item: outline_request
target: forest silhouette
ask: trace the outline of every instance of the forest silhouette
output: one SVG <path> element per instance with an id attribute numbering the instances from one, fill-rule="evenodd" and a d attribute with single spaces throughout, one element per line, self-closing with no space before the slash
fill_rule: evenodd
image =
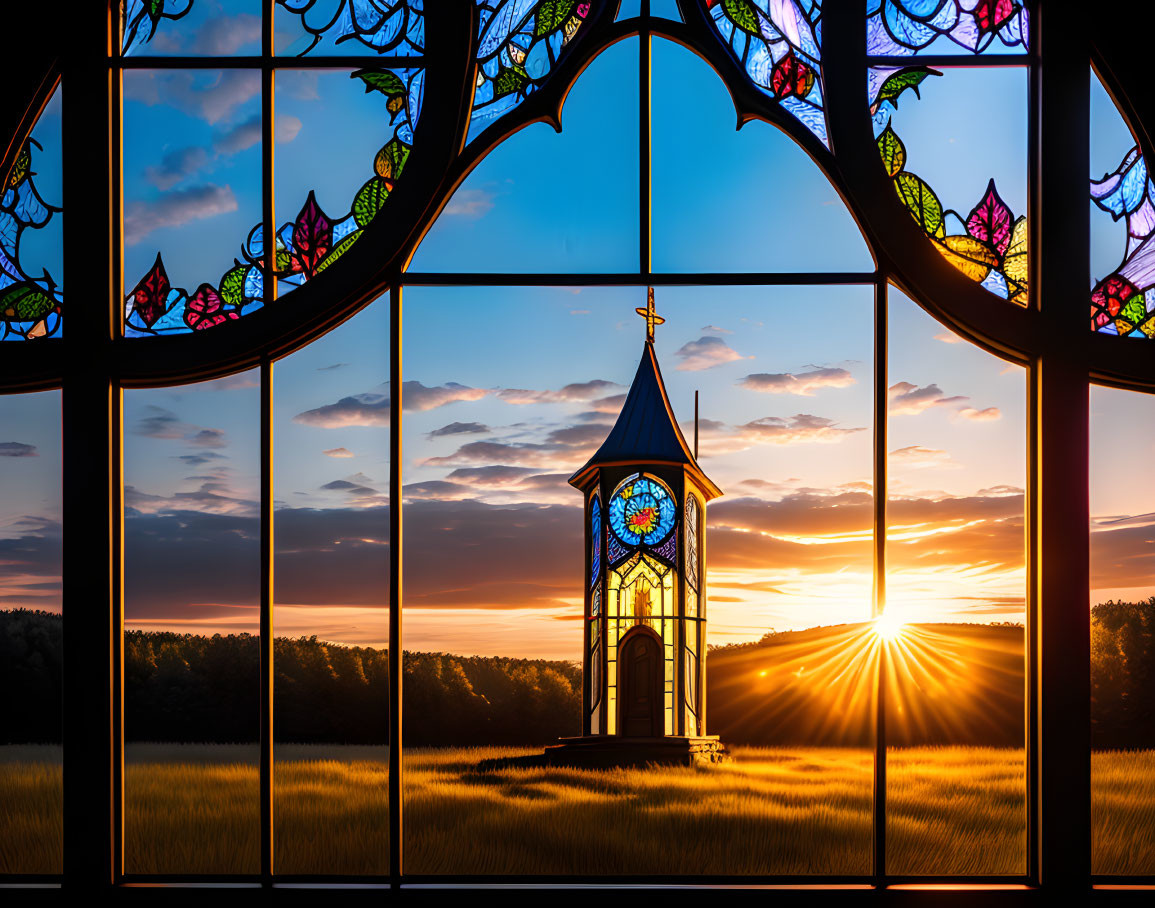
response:
<path id="1" fill-rule="evenodd" d="M 867 746 L 873 741 L 871 696 L 839 696 L 838 686 L 820 682 L 823 664 L 840 658 L 844 641 L 862 626 L 845 625 L 769 634 L 756 642 L 711 648 L 708 655 L 707 729 L 733 744 Z M 538 745 L 581 732 L 581 667 L 577 662 L 406 652 L 404 664 L 404 741 L 413 746 Z M 156 631 L 128 631 L 124 640 L 124 708 L 126 741 L 254 742 L 259 728 L 259 646 L 250 633 L 208 636 Z M 911 626 L 932 642 L 936 662 L 967 662 L 957 684 L 930 664 L 921 672 L 897 674 L 888 701 L 920 714 L 920 721 L 888 723 L 888 741 L 895 746 L 948 745 L 1023 746 L 1023 628 L 1015 625 L 936 624 Z M 275 638 L 275 734 L 278 742 L 386 744 L 388 733 L 388 651 L 330 643 L 314 637 Z M 1108 602 L 1092 607 L 1093 744 L 1097 748 L 1149 748 L 1155 741 L 1155 597 L 1142 602 Z M 59 743 L 63 647 L 61 615 L 20 609 L 0 612 L 0 685 L 7 694 L 0 743 Z M 863 683 L 842 680 L 843 689 Z"/>

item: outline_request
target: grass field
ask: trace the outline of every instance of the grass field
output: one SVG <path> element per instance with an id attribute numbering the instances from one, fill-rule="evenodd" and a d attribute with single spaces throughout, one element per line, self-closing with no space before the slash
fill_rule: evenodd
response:
<path id="1" fill-rule="evenodd" d="M 406 754 L 406 870 L 434 874 L 679 874 L 865 874 L 870 865 L 871 752 L 830 748 L 737 749 L 734 764 L 698 769 L 584 771 L 552 768 L 476 772 L 477 761 L 518 751 L 489 749 L 412 750 Z M 130 745 L 126 750 L 126 871 L 137 873 L 254 873 L 259 862 L 258 785 L 255 748 L 239 746 Z M 892 749 L 888 762 L 890 872 L 900 873 L 1017 873 L 1025 865 L 1023 751 L 979 748 Z M 277 870 L 282 873 L 384 874 L 388 871 L 387 762 L 381 748 L 280 746 L 277 750 L 275 838 Z M 56 873 L 61 866 L 61 776 L 59 747 L 0 747 L 0 873 Z M 1095 873 L 1155 872 L 1155 751 L 1098 753 L 1093 756 Z"/>

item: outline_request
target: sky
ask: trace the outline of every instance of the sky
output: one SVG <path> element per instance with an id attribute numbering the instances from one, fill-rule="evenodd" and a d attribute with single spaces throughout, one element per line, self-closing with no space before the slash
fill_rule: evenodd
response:
<path id="1" fill-rule="evenodd" d="M 442 288 L 405 287 L 404 497 L 406 649 L 576 659 L 580 648 L 581 496 L 564 482 L 607 434 L 642 352 L 645 287 Z M 694 390 L 701 395 L 701 466 L 726 493 L 708 508 L 711 644 L 757 639 L 767 632 L 871 618 L 873 290 L 866 283 L 801 287 L 659 287 L 656 348 L 676 415 L 691 438 Z M 955 337 L 896 289 L 889 295 L 888 607 L 910 621 L 1022 621 L 1025 372 Z M 275 367 L 276 633 L 379 646 L 388 645 L 389 300 L 384 298 Z M 258 390 L 254 373 L 197 385 L 125 392 L 126 625 L 214 633 L 256 630 L 259 575 Z M 740 129 L 723 85 L 697 57 L 666 41 L 654 40 L 653 268 L 669 272 L 801 271 L 867 273 L 874 264 L 851 216 L 818 167 L 779 130 L 757 121 Z M 410 271 L 627 272 L 638 268 L 637 40 L 606 49 L 579 80 L 566 102 L 560 135 L 543 123 L 524 128 L 483 159 L 454 195 L 414 256 Z M 186 74 L 127 73 L 125 112 L 126 281 L 162 251 L 174 285 L 216 281 L 259 216 L 259 90 L 236 70 Z M 909 168 L 931 183 L 947 206 L 966 213 L 992 178 L 1016 215 L 1025 209 L 1025 80 L 1022 71 L 958 69 L 924 83 L 921 100 L 904 95 L 894 122 L 908 150 Z M 0 605 L 59 609 L 60 501 L 59 393 L 0 397 Z M 293 214 L 311 188 L 329 213 L 345 212 L 385 129 L 376 106 L 343 71 L 277 76 L 276 206 Z M 1121 447 L 1138 459 L 1155 452 L 1155 400 L 1129 392 L 1096 388 L 1092 397 L 1094 600 L 1151 594 L 1151 496 L 1098 466 Z M 1092 170 L 1096 176 L 1115 169 L 1131 138 L 1100 87 L 1093 90 Z M 1121 227 L 1093 209 L 1093 260 L 1100 275 L 1122 256 Z M 226 40 L 206 27 L 189 41 Z M 967 126 L 980 116 L 998 140 Z"/>

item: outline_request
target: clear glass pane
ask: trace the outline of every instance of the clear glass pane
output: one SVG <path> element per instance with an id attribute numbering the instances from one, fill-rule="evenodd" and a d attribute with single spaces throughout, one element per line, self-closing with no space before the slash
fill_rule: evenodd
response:
<path id="1" fill-rule="evenodd" d="M 615 420 L 643 350 L 644 326 L 632 310 L 645 302 L 645 288 L 410 288 L 406 288 L 405 485 L 406 771 L 406 863 L 413 873 L 867 874 L 871 851 L 873 637 L 870 632 L 871 568 L 872 290 L 867 287 L 658 289 L 656 343 L 671 404 L 689 445 L 693 443 L 694 390 L 699 390 L 701 467 L 727 494 L 707 507 L 708 613 L 707 733 L 721 735 L 735 761 L 710 768 L 616 769 L 479 768 L 480 761 L 542 753 L 542 746 L 580 733 L 584 523 L 581 495 L 565 482 L 599 446 Z M 799 311 L 820 303 L 832 310 L 831 330 L 811 337 L 790 332 Z M 670 829 L 694 829 L 695 845 L 670 842 Z"/>
<path id="2" fill-rule="evenodd" d="M 0 396 L 0 462 L 5 466 L 0 481 L 0 688 L 6 693 L 0 732 L 0 874 L 61 874 L 63 822 L 61 696 L 63 654 L 61 585 L 62 539 L 60 392 L 47 392 Z"/>
<path id="3" fill-rule="evenodd" d="M 1155 638 L 1155 495 L 1145 484 L 1128 482 L 1106 465 L 1117 462 L 1122 451 L 1143 461 L 1155 451 L 1155 396 L 1093 386 L 1090 395 L 1091 625 L 1092 737 L 1092 873 L 1104 875 L 1155 875 L 1155 730 L 1150 719 L 1155 705 Z"/>
<path id="4" fill-rule="evenodd" d="M 1155 215 L 1145 161 L 1135 139 L 1103 85 L 1092 69 L 1091 75 L 1090 194 L 1091 271 L 1093 283 L 1091 294 L 1091 329 L 1101 333 L 1140 338 L 1155 338 L 1155 287 L 1147 261 L 1151 253 L 1150 237 L 1155 230 Z"/>
<path id="5" fill-rule="evenodd" d="M 260 308 L 262 299 L 260 224 L 262 216 L 260 73 L 246 70 L 136 70 L 123 72 L 123 198 L 125 333 L 128 337 L 190 332 L 210 328 Z"/>
<path id="6" fill-rule="evenodd" d="M 260 809 L 258 800 L 260 536 L 259 489 L 259 383 L 256 371 L 195 385 L 124 392 L 124 761 L 124 861 L 127 874 L 238 874 L 259 872 Z"/>
<path id="7" fill-rule="evenodd" d="M 63 250 L 62 90 L 58 87 L 45 106 L 10 170 L 6 190 L 0 200 L 0 251 L 3 255 L 0 271 L 0 341 L 62 336 Z"/>
<path id="8" fill-rule="evenodd" d="M 277 362 L 274 367 L 275 511 L 275 661 L 274 868 L 279 875 L 384 875 L 389 870 L 388 757 L 389 436 L 388 379 L 389 299 L 385 296 L 321 339 Z"/>
<path id="9" fill-rule="evenodd" d="M 893 180 L 898 196 L 933 245 L 951 264 L 993 294 L 1025 307 L 1028 298 L 1027 159 L 1027 69 L 1015 67 L 989 68 L 934 68 L 916 66 L 875 68 L 868 71 L 868 98 L 881 164 Z"/>
<path id="10" fill-rule="evenodd" d="M 1025 598 L 1026 371 L 976 348 L 937 322 L 898 290 L 890 290 L 887 551 L 885 618 L 878 625 L 884 644 L 887 728 L 887 872 L 892 874 L 975 875 L 1026 873 L 1025 670 Z"/>
<path id="11" fill-rule="evenodd" d="M 421 272 L 546 272 L 635 271 L 638 267 L 638 80 L 637 39 L 620 42 L 601 53 L 578 80 L 566 101 L 561 135 L 544 124 L 533 124 L 499 145 L 478 164 L 450 199 L 416 251 L 409 270 Z"/>
<path id="12" fill-rule="evenodd" d="M 261 18 L 262 0 L 127 0 L 123 20 L 122 53 L 127 56 L 258 56 L 262 49 Z"/>
<path id="13" fill-rule="evenodd" d="M 781 130 L 761 121 L 748 122 L 736 133 L 734 105 L 723 83 L 705 62 L 681 46 L 666 40 L 653 41 L 652 86 L 653 261 L 655 271 L 693 272 L 728 271 L 872 271 L 874 265 L 862 236 L 836 190 L 811 158 Z"/>
<path id="14" fill-rule="evenodd" d="M 331 267 L 361 236 L 363 231 L 388 205 L 388 199 L 409 164 L 415 126 L 420 115 L 424 82 L 424 70 L 375 68 L 356 70 L 278 70 L 276 84 L 275 200 L 278 229 L 276 242 L 278 293 L 282 295 Z"/>

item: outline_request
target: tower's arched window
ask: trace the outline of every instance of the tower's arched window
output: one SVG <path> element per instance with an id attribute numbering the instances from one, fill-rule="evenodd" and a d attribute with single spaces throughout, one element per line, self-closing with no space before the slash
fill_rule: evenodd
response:
<path id="1" fill-rule="evenodd" d="M 14 61 L 0 135 L 0 509 L 0 680 L 15 707 L 0 725 L 0 878 L 76 888 L 150 882 L 260 883 L 615 880 L 893 885 L 943 882 L 1072 890 L 1150 883 L 1151 855 L 1151 523 L 1142 468 L 1153 442 L 1141 416 L 1155 387 L 1149 105 L 1117 33 L 1129 3 L 1092 17 L 1033 0 L 606 0 L 128 0 L 70 10 L 65 36 Z M 41 34 L 43 10 L 11 14 L 12 35 Z"/>

